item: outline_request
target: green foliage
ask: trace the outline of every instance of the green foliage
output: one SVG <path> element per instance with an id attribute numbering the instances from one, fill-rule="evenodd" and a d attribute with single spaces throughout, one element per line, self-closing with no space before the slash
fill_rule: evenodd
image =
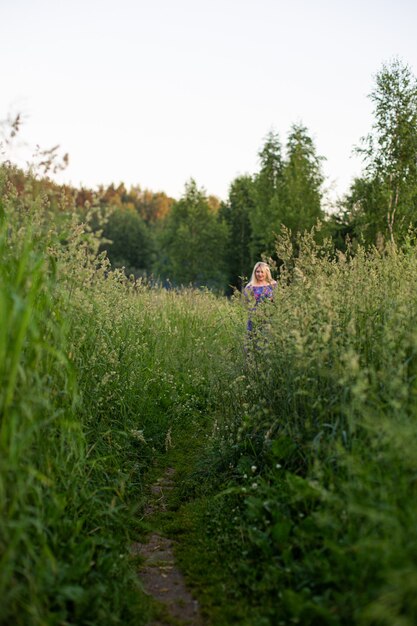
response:
<path id="1" fill-rule="evenodd" d="M 410 224 L 415 225 L 415 212 L 417 204 L 417 80 L 408 66 L 397 60 L 385 65 L 376 76 L 374 90 L 370 93 L 370 98 L 374 105 L 374 122 L 371 133 L 362 139 L 361 146 L 356 150 L 363 157 L 365 168 L 363 176 L 355 181 L 347 197 L 346 206 L 356 217 L 358 233 L 363 233 L 368 241 L 374 242 L 378 233 L 392 240 L 402 241 Z"/>
<path id="2" fill-rule="evenodd" d="M 277 203 L 279 203 L 282 180 L 282 171 L 283 167 L 281 142 L 277 133 L 270 131 L 267 136 L 264 144 L 259 153 L 260 165 L 260 171 L 254 176 L 254 206 L 249 214 L 252 232 L 251 249 L 251 259 L 258 259 L 262 253 L 270 254 L 273 248 L 274 236 L 274 229 L 279 221 L 277 213 Z"/>
<path id="3" fill-rule="evenodd" d="M 126 527 L 129 522 L 128 511 L 119 490 L 126 473 L 116 470 L 117 459 L 109 460 L 103 447 L 90 440 L 88 430 L 83 423 L 82 399 L 77 384 L 77 373 L 69 355 L 69 322 L 66 309 L 68 298 L 64 284 L 59 282 L 57 258 L 53 251 L 61 248 L 60 235 L 53 229 L 50 215 L 41 200 L 32 201 L 31 195 L 20 195 L 9 181 L 7 168 L 2 167 L 0 185 L 2 208 L 0 231 L 0 250 L 2 261 L 0 271 L 0 367 L 1 377 L 0 400 L 0 557 L 1 561 L 0 590 L 0 624 L 44 624 L 129 623 L 138 607 L 138 591 L 133 573 L 128 564 L 125 533 L 113 529 Z"/>
<path id="4" fill-rule="evenodd" d="M 125 267 L 127 275 L 131 273 L 137 275 L 149 271 L 152 265 L 154 251 L 152 238 L 149 229 L 135 210 L 117 209 L 111 213 L 103 230 L 103 236 L 108 242 L 102 245 L 102 249 L 106 250 L 110 261 L 113 267 Z"/>
<path id="5" fill-rule="evenodd" d="M 380 127 L 376 127 L 366 176 L 355 182 L 351 218 L 375 229 L 386 223 L 389 235 L 401 233 L 402 246 L 386 245 L 371 249 L 345 244 L 345 253 L 337 252 L 328 239 L 318 246 L 316 232 L 292 235 L 278 222 L 285 213 L 294 230 L 315 219 L 320 203 L 320 162 L 303 127 L 293 127 L 286 160 L 282 160 L 277 136 L 268 137 L 258 176 L 238 179 L 231 188 L 230 203 L 217 214 L 215 206 L 191 180 L 183 197 L 173 208 L 162 231 L 163 268 L 179 282 L 219 285 L 224 279 L 222 263 L 227 235 L 241 242 L 234 272 L 242 269 L 245 252 L 269 251 L 271 225 L 281 229 L 275 254 L 283 263 L 274 301 L 256 310 L 260 331 L 254 342 L 245 340 L 246 311 L 243 298 L 223 299 L 200 289 L 166 290 L 127 280 L 122 271 L 112 271 L 91 226 L 92 214 L 86 197 L 83 226 L 77 221 L 71 193 L 51 191 L 47 184 L 4 165 L 0 170 L 0 485 L 0 623 L 33 626 L 67 624 L 145 624 L 155 616 L 140 587 L 130 549 L 139 526 L 137 512 L 146 500 L 146 475 L 156 458 L 171 450 L 171 458 L 181 459 L 181 484 L 176 493 L 178 552 L 186 572 L 199 585 L 201 602 L 215 624 L 257 626 L 293 623 L 340 626 L 414 625 L 417 621 L 416 445 L 417 341 L 417 259 L 414 233 L 401 230 L 414 201 L 413 136 L 398 101 L 411 114 L 414 88 L 401 67 L 393 66 L 378 81 Z M 115 199 L 126 196 L 124 188 L 111 189 Z M 336 224 L 340 231 L 352 225 L 348 219 Z"/>
<path id="6" fill-rule="evenodd" d="M 228 274 L 228 284 L 241 289 L 243 278 L 249 276 L 254 262 L 250 255 L 251 231 L 250 215 L 254 208 L 254 188 L 253 179 L 248 176 L 242 176 L 234 180 L 230 188 L 228 202 L 223 204 L 220 210 L 220 218 L 224 219 L 228 227 L 228 239 L 226 249 L 225 257 Z"/>
<path id="7" fill-rule="evenodd" d="M 321 207 L 323 175 L 321 168 L 322 157 L 317 156 L 314 144 L 305 127 L 300 124 L 292 126 L 287 140 L 285 159 L 281 155 L 281 146 L 278 135 L 271 132 L 267 137 L 263 148 L 259 154 L 261 162 L 260 172 L 255 176 L 252 194 L 253 204 L 250 208 L 249 217 L 251 228 L 251 238 L 250 247 L 252 260 L 258 260 L 262 255 L 275 256 L 275 238 L 281 231 L 283 226 L 293 232 L 295 236 L 299 233 L 310 229 L 324 214 Z"/>
<path id="8" fill-rule="evenodd" d="M 207 466 L 199 477 L 210 476 L 210 481 L 200 486 L 211 514 L 205 537 L 212 572 L 225 567 L 233 593 L 225 601 L 239 604 L 237 624 L 298 623 L 320 625 L 416 623 L 416 535 L 415 450 L 417 435 L 415 420 L 415 381 L 417 300 L 414 287 L 417 277 L 417 257 L 413 245 L 400 253 L 392 247 L 382 255 L 376 250 L 336 256 L 330 245 L 316 246 L 313 233 L 297 238 L 297 258 L 291 258 L 292 241 L 282 236 L 277 253 L 286 260 L 274 305 L 257 313 L 263 319 L 263 337 L 248 351 L 245 372 L 231 385 L 219 390 L 218 422 L 205 461 L 217 477 L 213 479 Z M 204 534 L 202 518 L 196 520 L 195 536 Z M 190 560 L 191 546 L 186 546 L 186 560 Z M 196 574 L 203 585 L 204 574 Z"/>
<path id="9" fill-rule="evenodd" d="M 7 166 L 0 169 L 1 214 L 0 235 L 0 377 L 0 563 L 0 623 L 30 626 L 61 624 L 145 624 L 150 620 L 151 608 L 141 589 L 130 550 L 138 524 L 137 509 L 144 497 L 144 473 L 157 455 L 165 450 L 172 429 L 192 415 L 201 416 L 222 380 L 222 372 L 233 347 L 222 339 L 224 331 L 234 326 L 234 316 L 227 305 L 208 293 L 191 291 L 180 294 L 149 288 L 140 282 L 129 282 L 121 271 L 112 272 L 105 256 L 96 254 L 100 243 L 87 223 L 80 225 L 75 215 L 55 228 L 53 217 L 42 197 L 33 198 L 30 176 L 20 191 L 13 186 Z M 69 215 L 73 206 L 64 207 Z"/>
<path id="10" fill-rule="evenodd" d="M 139 587 L 129 549 L 138 526 L 136 509 L 145 499 L 145 475 L 154 460 L 173 445 L 177 458 L 182 454 L 181 485 L 177 494 L 179 551 L 184 568 L 202 588 L 201 602 L 216 624 L 238 623 L 263 626 L 283 622 L 322 625 L 415 623 L 417 617 L 415 504 L 416 388 L 417 257 L 412 237 L 403 248 L 336 253 L 329 241 L 318 247 L 314 232 L 293 239 L 282 233 L 276 255 L 284 261 L 274 303 L 257 309 L 262 333 L 253 345 L 244 342 L 246 311 L 239 297 L 230 301 L 199 290 L 167 291 L 128 281 L 122 272 L 112 272 L 92 231 L 71 219 L 56 229 L 42 197 L 34 200 L 26 180 L 24 193 L 15 189 L 2 168 L 2 188 L 0 334 L 0 398 L 1 624 L 139 624 L 151 619 L 152 610 Z M 198 455 L 192 434 L 199 433 Z"/>
<path id="11" fill-rule="evenodd" d="M 210 286 L 220 288 L 224 285 L 224 255 L 227 238 L 227 227 L 211 209 L 208 200 L 204 191 L 198 189 L 195 181 L 191 180 L 186 186 L 185 193 L 182 199 L 175 203 L 167 219 L 161 237 L 161 256 L 158 268 L 163 276 L 169 279 L 173 284 L 180 285 Z"/>
<path id="12" fill-rule="evenodd" d="M 294 233 L 302 232 L 310 229 L 319 220 L 324 218 L 324 213 L 321 207 L 322 193 L 321 189 L 324 179 L 321 168 L 322 157 L 317 156 L 314 144 L 305 127 L 301 125 L 293 125 L 290 131 L 286 148 L 286 159 L 283 171 L 283 189 L 281 222 Z"/>

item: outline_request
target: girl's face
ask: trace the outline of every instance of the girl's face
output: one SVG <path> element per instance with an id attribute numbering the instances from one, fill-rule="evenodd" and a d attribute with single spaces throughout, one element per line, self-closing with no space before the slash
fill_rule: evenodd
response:
<path id="1" fill-rule="evenodd" d="M 256 280 L 259 282 L 263 282 L 265 280 L 266 276 L 266 274 L 264 266 L 258 266 L 255 271 Z"/>

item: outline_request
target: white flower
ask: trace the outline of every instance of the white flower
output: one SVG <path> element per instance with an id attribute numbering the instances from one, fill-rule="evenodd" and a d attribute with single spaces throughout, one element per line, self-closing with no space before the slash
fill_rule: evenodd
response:
<path id="1" fill-rule="evenodd" d="M 255 473 L 257 469 L 258 468 L 254 465 L 251 466 L 251 470 L 254 474 Z"/>

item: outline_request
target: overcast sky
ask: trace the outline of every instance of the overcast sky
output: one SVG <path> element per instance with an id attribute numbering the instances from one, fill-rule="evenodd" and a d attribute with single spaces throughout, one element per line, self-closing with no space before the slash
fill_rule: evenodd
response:
<path id="1" fill-rule="evenodd" d="M 26 119 L 21 136 L 31 147 L 38 143 L 43 149 L 58 144 L 70 157 L 70 164 L 59 180 L 92 187 L 119 182 L 165 192 L 176 198 L 182 196 L 185 182 L 192 176 L 209 193 L 225 199 L 231 182 L 238 175 L 257 171 L 258 152 L 269 129 L 276 130 L 284 145 L 291 124 L 303 122 L 315 141 L 318 153 L 326 158 L 324 172 L 333 197 L 346 191 L 353 176 L 360 173 L 360 162 L 352 156 L 352 148 L 372 125 L 372 105 L 367 96 L 373 87 L 375 74 L 394 57 L 399 57 L 417 74 L 417 2 L 413 0 L 112 0 L 0 0 L 0 35 L 1 57 L 0 120 L 21 111 Z M 23 158 L 23 148 L 14 155 Z"/>

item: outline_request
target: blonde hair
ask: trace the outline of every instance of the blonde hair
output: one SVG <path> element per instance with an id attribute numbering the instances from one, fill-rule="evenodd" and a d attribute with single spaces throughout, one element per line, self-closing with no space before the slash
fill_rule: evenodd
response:
<path id="1" fill-rule="evenodd" d="M 264 262 L 261 261 L 256 263 L 253 269 L 251 277 L 248 286 L 252 286 L 258 284 L 256 277 L 256 272 L 257 268 L 261 266 L 264 268 L 266 275 L 266 281 L 271 284 L 275 282 L 272 277 L 270 268 L 268 264 Z"/>

